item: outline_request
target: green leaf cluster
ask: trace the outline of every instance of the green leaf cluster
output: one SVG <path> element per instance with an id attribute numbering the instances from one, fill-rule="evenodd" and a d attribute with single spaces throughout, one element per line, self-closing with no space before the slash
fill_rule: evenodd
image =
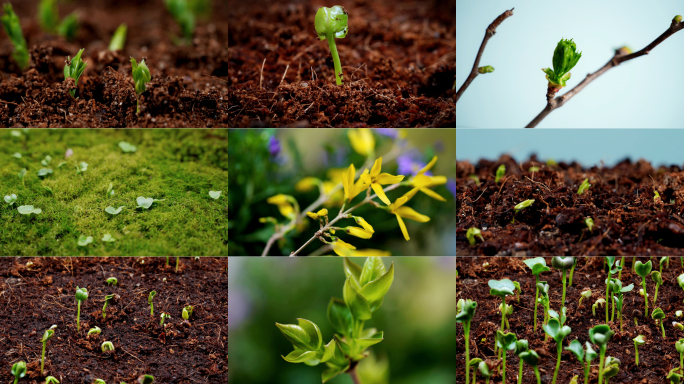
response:
<path id="1" fill-rule="evenodd" d="M 571 40 L 561 39 L 557 45 L 553 57 L 553 70 L 549 68 L 545 68 L 541 69 L 548 75 L 546 77 L 550 84 L 558 89 L 566 86 L 566 81 L 570 79 L 571 74 L 569 72 L 577 63 L 581 57 L 581 52 L 576 52 L 576 44 Z"/>
<path id="2" fill-rule="evenodd" d="M 69 40 L 73 40 L 76 36 L 79 26 L 78 16 L 74 13 L 69 14 L 60 22 L 57 4 L 57 0 L 41 0 L 38 6 L 37 18 L 42 29 L 46 32 L 51 33 L 55 33 Z"/>
<path id="3" fill-rule="evenodd" d="M 144 58 L 138 65 L 135 59 L 131 56 L 132 71 L 132 75 L 134 80 L 136 93 L 140 94 L 146 91 L 146 83 L 150 82 L 151 76 L 149 69 L 146 64 Z"/>
<path id="4" fill-rule="evenodd" d="M 192 38 L 196 23 L 195 7 L 187 0 L 165 0 L 165 4 L 167 9 L 181 29 L 185 42 L 189 42 Z"/>
<path id="5" fill-rule="evenodd" d="M 328 320 L 337 333 L 327 344 L 323 344 L 323 338 L 318 326 L 309 320 L 298 318 L 298 325 L 276 323 L 276 325 L 287 339 L 292 343 L 294 350 L 282 358 L 291 363 L 304 363 L 310 366 L 315 366 L 324 362 L 328 368 L 322 374 L 323 383 L 348 370 L 353 362 L 357 362 L 368 356 L 366 349 L 384 339 L 383 332 L 379 332 L 374 328 L 364 329 L 364 322 L 371 319 L 373 314 L 380 306 L 394 279 L 393 262 L 387 270 L 380 257 L 369 257 L 362 267 L 346 258 L 344 260 L 344 271 L 347 278 L 343 288 L 343 299 L 333 297 L 329 303 L 327 311 Z"/>
<path id="6" fill-rule="evenodd" d="M 3 6 L 3 14 L 0 18 L 5 31 L 14 47 L 13 57 L 22 71 L 28 68 L 30 59 L 25 38 L 24 38 L 19 19 L 14 12 L 11 3 L 5 3 Z"/>
<path id="7" fill-rule="evenodd" d="M 75 84 L 77 86 L 78 80 L 87 66 L 87 62 L 83 62 L 81 59 L 81 56 L 84 50 L 85 49 L 81 49 L 74 58 L 72 61 L 68 56 L 67 63 L 64 68 L 64 74 L 65 80 L 68 78 L 72 78 L 75 80 Z M 75 97 L 76 90 L 72 89 L 70 92 L 71 96 Z"/>

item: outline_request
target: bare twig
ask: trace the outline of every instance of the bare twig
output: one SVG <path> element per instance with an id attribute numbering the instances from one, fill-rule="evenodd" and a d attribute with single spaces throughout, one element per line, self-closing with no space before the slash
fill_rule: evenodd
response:
<path id="1" fill-rule="evenodd" d="M 484 51 L 486 45 L 488 41 L 496 32 L 496 28 L 507 18 L 513 15 L 513 9 L 506 11 L 496 18 L 489 26 L 486 31 L 485 35 L 478 52 L 472 69 L 470 74 L 464 83 L 459 89 L 456 94 L 456 102 L 457 102 L 465 90 L 475 78 L 479 74 L 478 70 L 481 57 Z"/>
<path id="2" fill-rule="evenodd" d="M 626 55 L 622 50 L 617 50 L 612 59 L 596 72 L 588 74 L 586 78 L 576 86 L 562 96 L 553 98 L 553 94 L 549 95 L 550 92 L 547 88 L 547 105 L 542 112 L 529 123 L 525 128 L 534 128 L 549 114 L 554 110 L 561 107 L 575 95 L 591 82 L 610 69 L 626 61 L 648 54 L 654 48 L 670 36 L 684 28 L 684 22 L 677 22 L 673 20 L 669 28 L 651 43 L 640 51 Z"/>
<path id="3" fill-rule="evenodd" d="M 282 82 L 284 79 L 289 68 L 289 64 L 288 63 L 285 71 L 281 79 L 281 81 L 278 86 L 279 87 L 282 83 Z"/>

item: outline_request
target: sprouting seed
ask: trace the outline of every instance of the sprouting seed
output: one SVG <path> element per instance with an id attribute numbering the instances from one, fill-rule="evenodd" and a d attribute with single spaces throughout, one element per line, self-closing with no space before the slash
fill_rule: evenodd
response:
<path id="1" fill-rule="evenodd" d="M 535 201 L 534 199 L 529 199 L 517 204 L 514 208 L 515 212 L 516 213 L 532 205 Z"/>
<path id="2" fill-rule="evenodd" d="M 109 49 L 111 51 L 123 50 L 125 43 L 127 31 L 127 24 L 121 24 L 114 33 L 110 42 Z"/>
<path id="3" fill-rule="evenodd" d="M 44 189 L 48 192 L 50 192 L 50 194 L 54 194 L 52 190 L 49 186 L 44 186 Z"/>
<path id="4" fill-rule="evenodd" d="M 114 194 L 113 187 L 113 183 L 110 182 L 108 188 L 106 192 L 106 195 L 113 196 Z"/>
<path id="5" fill-rule="evenodd" d="M 528 169 L 529 172 L 539 172 L 540 168 L 536 166 L 533 166 Z"/>
<path id="6" fill-rule="evenodd" d="M 47 329 L 49 330 L 46 330 L 41 340 L 40 340 L 43 344 L 42 354 L 41 361 L 41 375 L 43 375 L 44 369 L 44 364 L 46 347 L 47 341 L 53 337 L 54 333 L 55 332 L 51 329 Z"/>
<path id="7" fill-rule="evenodd" d="M 26 364 L 24 361 L 20 361 L 12 365 L 11 371 L 11 375 L 15 376 L 14 384 L 18 384 L 17 383 L 19 379 L 24 377 L 26 373 Z"/>
<path id="8" fill-rule="evenodd" d="M 144 58 L 138 65 L 135 59 L 131 56 L 132 72 L 132 76 L 134 80 L 136 95 L 136 97 L 146 91 L 146 83 L 151 82 L 151 76 L 150 71 L 146 64 Z M 138 99 L 137 101 L 137 107 L 136 114 L 140 113 L 140 107 Z"/>
<path id="9" fill-rule="evenodd" d="M 60 384 L 60 382 L 53 376 L 47 376 L 45 380 L 45 384 Z"/>
<path id="10" fill-rule="evenodd" d="M 148 298 L 148 302 L 150 306 L 151 310 L 151 316 L 153 316 L 153 300 L 157 293 L 156 291 L 151 291 L 149 294 Z"/>
<path id="11" fill-rule="evenodd" d="M 104 380 L 100 379 L 95 379 L 93 383 L 94 384 L 106 384 L 106 382 Z"/>
<path id="12" fill-rule="evenodd" d="M 114 207 L 110 206 L 105 209 L 105 212 L 110 214 L 112 215 L 116 215 L 120 213 L 125 206 L 121 206 L 116 209 Z"/>
<path id="13" fill-rule="evenodd" d="M 52 157 L 48 155 L 46 155 L 46 156 L 41 162 L 42 165 L 47 167 L 52 160 Z"/>
<path id="14" fill-rule="evenodd" d="M 500 179 L 504 177 L 506 170 L 506 168 L 504 164 L 501 164 L 499 168 L 498 168 L 496 172 L 495 183 L 497 183 L 501 180 Z"/>
<path id="15" fill-rule="evenodd" d="M 165 199 L 160 199 L 146 198 L 141 196 L 136 199 L 136 201 L 138 205 L 136 208 L 140 208 L 149 209 L 151 206 L 153 202 L 160 201 L 165 201 Z"/>
<path id="16" fill-rule="evenodd" d="M 115 351 L 115 349 L 112 342 L 110 341 L 106 341 L 102 343 L 101 348 L 102 352 L 109 351 Z"/>
<path id="17" fill-rule="evenodd" d="M 106 283 L 109 285 L 117 285 L 118 283 L 118 282 L 117 278 L 113 277 L 111 277 L 106 279 Z"/>
<path id="18" fill-rule="evenodd" d="M 209 195 L 214 199 L 218 199 L 221 195 L 222 191 L 209 191 Z"/>
<path id="19" fill-rule="evenodd" d="M 10 3 L 5 3 L 3 6 L 4 10 L 3 14 L 0 18 L 6 33 L 15 48 L 12 56 L 22 71 L 29 67 L 30 56 L 28 51 L 27 44 L 22 31 L 20 22 Z"/>
<path id="20" fill-rule="evenodd" d="M 112 237 L 108 232 L 107 234 L 105 234 L 101 240 L 104 242 L 109 242 L 109 243 L 117 241 L 116 240 L 116 239 Z"/>
<path id="21" fill-rule="evenodd" d="M 590 231 L 593 231 L 594 223 L 593 219 L 590 217 L 586 217 L 584 221 L 586 226 L 587 226 Z"/>
<path id="22" fill-rule="evenodd" d="M 77 34 L 79 26 L 79 22 L 78 17 L 76 13 L 72 13 L 63 18 L 62 21 L 57 27 L 57 34 L 61 36 L 70 41 L 74 40 Z"/>
<path id="23" fill-rule="evenodd" d="M 78 85 L 78 80 L 82 74 L 86 67 L 88 63 L 81 60 L 81 56 L 84 50 L 85 49 L 81 49 L 74 58 L 72 61 L 68 56 L 67 63 L 64 68 L 64 73 L 65 81 L 67 78 L 71 78 L 75 80 L 75 85 Z M 69 91 L 71 96 L 75 97 L 76 88 Z"/>
<path id="24" fill-rule="evenodd" d="M 99 327 L 95 326 L 96 327 L 92 328 L 88 331 L 88 335 L 95 334 L 101 334 L 101 329 Z"/>
<path id="25" fill-rule="evenodd" d="M 479 186 L 481 183 L 479 179 L 476 175 L 473 174 L 468 177 L 473 180 L 474 180 L 477 186 Z"/>
<path id="26" fill-rule="evenodd" d="M 656 201 L 662 198 L 661 197 L 659 193 L 657 192 L 659 191 L 654 190 L 654 202 L 658 202 Z"/>
<path id="27" fill-rule="evenodd" d="M 103 319 L 106 318 L 106 312 L 105 312 L 107 304 L 116 297 L 114 296 L 116 295 L 112 294 L 110 295 L 106 295 L 104 299 L 104 305 L 102 311 Z"/>
<path id="28" fill-rule="evenodd" d="M 183 308 L 182 313 L 182 318 L 186 320 L 190 320 L 189 319 L 192 315 L 194 310 L 193 306 L 187 306 Z"/>
<path id="29" fill-rule="evenodd" d="M 77 286 L 75 297 L 77 301 L 77 331 L 80 331 L 80 307 L 82 302 L 88 299 L 88 292 L 86 288 L 80 288 Z"/>
<path id="30" fill-rule="evenodd" d="M 163 325 L 165 320 L 165 319 L 169 319 L 171 316 L 167 313 L 163 312 L 160 316 L 161 319 L 160 324 L 161 325 Z"/>
<path id="31" fill-rule="evenodd" d="M 336 5 L 330 8 L 324 7 L 320 7 L 316 13 L 314 22 L 317 34 L 320 40 L 325 40 L 327 39 L 333 60 L 336 82 L 337 86 L 343 84 L 343 77 L 342 68 L 335 42 L 335 38 L 345 38 L 348 32 L 348 13 L 342 6 Z"/>
<path id="32" fill-rule="evenodd" d="M 143 376 L 139 376 L 137 380 L 139 384 L 153 384 L 154 380 L 155 380 L 153 376 L 151 375 L 141 375 Z"/>
<path id="33" fill-rule="evenodd" d="M 53 173 L 52 169 L 48 168 L 42 168 L 38 171 L 37 175 L 38 177 L 43 178 L 52 173 Z"/>
<path id="34" fill-rule="evenodd" d="M 582 194 L 587 190 L 588 190 L 591 185 L 588 181 L 588 178 L 585 178 L 585 179 L 581 184 L 577 192 L 577 194 Z"/>

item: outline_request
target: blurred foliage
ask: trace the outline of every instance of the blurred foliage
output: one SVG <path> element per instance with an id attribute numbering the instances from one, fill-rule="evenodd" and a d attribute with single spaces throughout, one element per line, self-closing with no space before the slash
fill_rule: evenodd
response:
<path id="1" fill-rule="evenodd" d="M 229 129 L 229 190 L 228 197 L 229 219 L 229 255 L 236 256 L 260 255 L 268 239 L 274 232 L 274 225 L 259 222 L 260 217 L 275 217 L 281 224 L 288 221 L 280 214 L 276 206 L 266 203 L 267 198 L 281 193 L 294 196 L 303 210 L 319 197 L 318 188 L 303 193 L 295 190 L 295 184 L 305 177 L 315 177 L 323 181 L 330 180 L 330 173 L 336 169 L 345 170 L 352 162 L 360 168 L 367 159 L 353 150 L 346 130 L 335 129 L 331 139 L 315 143 L 316 148 L 309 148 L 311 141 L 306 138 L 312 130 L 295 130 L 305 131 L 306 135 L 291 129 L 284 134 L 278 129 Z M 416 254 L 406 249 L 417 249 L 424 250 L 432 246 L 440 249 L 440 244 L 435 244 L 436 234 L 442 231 L 454 233 L 449 227 L 455 225 L 455 199 L 444 184 L 431 189 L 445 198 L 446 202 L 434 200 L 420 192 L 405 205 L 432 219 L 426 223 L 418 223 L 411 220 L 405 220 L 413 244 L 407 244 L 403 237 L 396 218 L 385 211 L 366 205 L 354 211 L 354 215 L 361 216 L 374 227 L 375 232 L 372 238 L 366 240 L 342 234 L 341 238 L 361 249 L 369 248 L 390 250 L 394 256 Z M 291 231 L 271 248 L 269 255 L 288 255 L 310 239 L 319 223 L 306 219 L 298 229 Z M 417 141 L 424 143 L 427 138 L 432 145 L 423 144 L 426 148 L 419 154 L 422 162 L 427 164 L 434 155 L 439 156 L 436 167 L 449 170 L 445 175 L 451 180 L 455 179 L 455 157 L 440 155 L 441 149 L 437 139 L 430 139 L 430 130 L 421 130 L 421 134 Z M 376 157 L 384 156 L 391 150 L 394 139 L 374 132 L 376 143 Z M 397 174 L 397 161 L 383 161 L 382 172 Z M 409 191 L 410 187 L 401 187 L 387 193 L 392 202 Z M 303 250 L 302 255 L 308 255 L 324 245 L 316 239 Z M 274 139 L 279 139 L 280 152 L 275 156 L 268 150 Z M 409 139 L 401 153 L 415 151 Z M 355 225 L 353 220 L 340 220 L 339 226 Z M 331 218 L 337 215 L 339 207 L 329 208 Z M 320 152 L 320 156 L 312 159 L 311 152 Z M 449 255 L 439 250 L 437 255 Z M 357 197 L 353 204 L 358 203 L 361 198 Z M 334 255 L 331 250 L 327 255 Z"/>
<path id="2" fill-rule="evenodd" d="M 345 279 L 341 258 L 230 258 L 229 263 L 229 352 L 231 363 L 229 382 L 257 384 L 287 384 L 320 383 L 320 375 L 324 368 L 286 362 L 281 356 L 291 352 L 292 346 L 275 326 L 275 322 L 295 324 L 297 316 L 308 319 L 319 325 L 324 340 L 330 339 L 334 332 L 326 317 L 326 310 L 330 297 L 342 298 L 342 286 Z M 383 330 L 386 339 L 370 348 L 372 355 L 361 361 L 357 370 L 363 384 L 442 384 L 455 382 L 455 334 L 454 319 L 456 315 L 455 301 L 455 257 L 404 257 L 383 259 L 387 267 L 394 261 L 395 280 L 382 305 L 366 326 Z M 331 384 L 352 384 L 347 374 L 332 379 Z M 358 264 L 362 265 L 365 259 L 353 259 Z"/>

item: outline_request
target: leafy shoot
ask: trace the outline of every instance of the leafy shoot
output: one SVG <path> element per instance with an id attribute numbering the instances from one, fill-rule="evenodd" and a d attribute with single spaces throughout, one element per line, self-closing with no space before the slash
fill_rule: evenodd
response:
<path id="1" fill-rule="evenodd" d="M 336 84 L 340 86 L 343 82 L 342 68 L 336 46 L 335 38 L 345 38 L 348 32 L 348 12 L 342 7 L 338 5 L 329 8 L 325 7 L 318 8 L 315 18 L 315 29 L 320 40 L 328 40 L 329 47 L 333 60 L 335 72 Z"/>
<path id="2" fill-rule="evenodd" d="M 107 242 L 111 243 L 116 241 L 116 239 L 112 237 L 108 232 L 107 234 L 105 234 L 101 240 L 104 242 Z"/>
<path id="3" fill-rule="evenodd" d="M 111 278 L 106 279 L 107 284 L 110 285 L 117 285 L 118 283 L 118 282 L 117 278 L 113 277 L 109 277 Z"/>
<path id="4" fill-rule="evenodd" d="M 115 349 L 111 341 L 106 341 L 102 343 L 101 348 L 102 352 L 109 351 L 115 351 Z"/>
<path id="5" fill-rule="evenodd" d="M 157 293 L 156 291 L 151 291 L 149 294 L 148 298 L 148 302 L 150 306 L 151 310 L 151 316 L 153 316 L 153 300 Z"/>
<path id="6" fill-rule="evenodd" d="M 92 243 L 93 239 L 93 237 L 91 236 L 80 235 L 78 241 L 78 245 L 81 246 L 86 246 L 91 243 Z"/>
<path id="7" fill-rule="evenodd" d="M 10 195 L 6 195 L 4 198 L 5 202 L 9 205 L 13 205 L 16 202 L 17 198 L 16 194 L 12 194 Z"/>
<path id="8" fill-rule="evenodd" d="M 478 228 L 472 227 L 467 230 L 466 234 L 466 238 L 467 238 L 470 245 L 473 246 L 477 243 L 475 237 L 479 237 L 482 242 L 484 242 L 484 240 L 481 234 L 481 230 Z"/>
<path id="9" fill-rule="evenodd" d="M 95 334 L 101 334 L 101 329 L 99 327 L 95 326 L 96 327 L 92 328 L 88 331 L 88 335 Z"/>
<path id="10" fill-rule="evenodd" d="M 17 209 L 20 214 L 26 215 L 35 214 L 39 214 L 43 211 L 39 208 L 35 208 L 31 205 L 26 205 L 24 206 L 19 206 Z"/>
<path id="11" fill-rule="evenodd" d="M 5 3 L 3 6 L 4 10 L 3 14 L 0 18 L 5 31 L 14 47 L 13 57 L 22 71 L 28 68 L 30 59 L 26 41 L 23 35 L 19 19 L 13 10 L 11 3 Z"/>
<path id="12" fill-rule="evenodd" d="M 132 76 L 134 80 L 136 94 L 139 95 L 146 91 L 146 83 L 151 82 L 151 75 L 149 69 L 146 64 L 144 58 L 138 65 L 135 59 L 131 56 L 132 72 Z M 139 100 L 137 103 L 137 113 L 141 113 L 140 112 Z"/>
<path id="13" fill-rule="evenodd" d="M 122 210 L 125 206 L 121 206 L 116 209 L 114 207 L 110 206 L 105 209 L 105 212 L 110 214 L 113 215 L 118 215 Z"/>
<path id="14" fill-rule="evenodd" d="M 64 70 L 64 74 L 65 80 L 71 78 L 75 80 L 75 85 L 78 85 L 78 80 L 82 74 L 86 67 L 88 63 L 81 60 L 81 56 L 84 50 L 85 49 L 81 49 L 74 58 L 72 61 L 70 57 L 68 57 Z M 76 88 L 69 91 L 72 97 L 75 97 Z"/>
<path id="15" fill-rule="evenodd" d="M 506 168 L 504 164 L 501 164 L 499 168 L 498 168 L 496 172 L 495 183 L 497 183 L 504 177 L 506 170 Z"/>
<path id="16" fill-rule="evenodd" d="M 116 30 L 111 39 L 109 46 L 109 50 L 112 51 L 123 50 L 125 43 L 127 32 L 127 24 L 121 24 Z"/>
<path id="17" fill-rule="evenodd" d="M 209 195 L 214 199 L 218 199 L 221 195 L 221 192 L 223 191 L 209 191 Z"/>
<path id="18" fill-rule="evenodd" d="M 121 148 L 124 153 L 133 153 L 137 151 L 137 147 L 127 142 L 123 141 L 122 141 L 118 143 L 119 147 Z"/>

